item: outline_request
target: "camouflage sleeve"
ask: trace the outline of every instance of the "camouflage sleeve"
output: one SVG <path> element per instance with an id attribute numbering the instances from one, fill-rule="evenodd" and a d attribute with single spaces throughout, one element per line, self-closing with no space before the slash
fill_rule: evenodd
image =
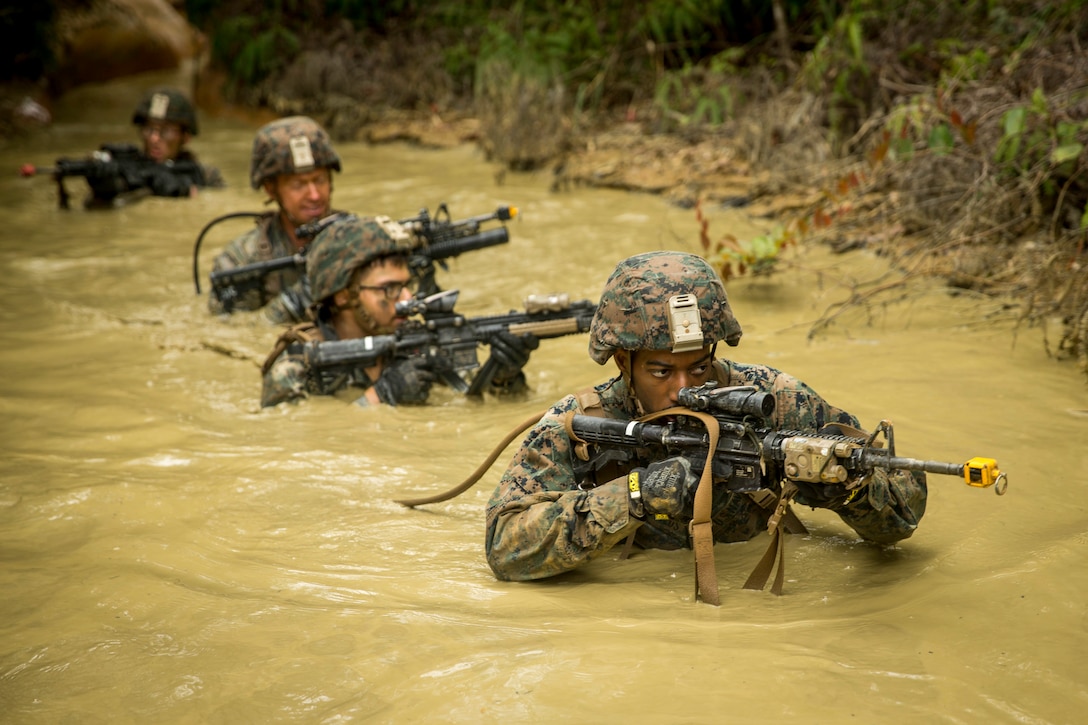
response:
<path id="1" fill-rule="evenodd" d="M 263 308 L 263 313 L 268 320 L 275 324 L 294 324 L 308 320 L 308 310 L 311 304 L 310 290 L 307 277 L 302 276 L 293 284 L 271 299 Z"/>
<path id="2" fill-rule="evenodd" d="M 927 496 L 927 481 L 924 473 L 899 470 L 889 472 L 877 469 L 873 472 L 869 482 L 854 501 L 829 508 L 834 511 L 863 539 L 882 544 L 891 544 L 911 536 L 925 511 Z"/>
<path id="3" fill-rule="evenodd" d="M 237 267 L 259 261 L 258 245 L 261 233 L 259 228 L 255 228 L 230 242 L 220 254 L 213 260 L 212 273 L 233 269 Z M 261 290 L 251 289 L 233 301 L 233 310 L 251 311 L 261 308 Z M 226 308 L 214 289 L 209 289 L 208 308 L 212 314 L 226 314 Z"/>
<path id="4" fill-rule="evenodd" d="M 307 395 L 305 391 L 306 368 L 301 356 L 284 351 L 263 376 L 262 383 L 261 407 L 271 407 L 283 402 L 305 398 Z"/>
<path id="5" fill-rule="evenodd" d="M 848 503 L 830 506 L 861 538 L 878 543 L 889 544 L 912 536 L 925 510 L 927 497 L 927 482 L 925 474 L 899 470 L 891 471 L 875 470 L 859 496 Z M 803 430 L 818 430 L 830 423 L 840 423 L 861 429 L 859 420 L 850 413 L 831 405 L 806 384 L 786 373 L 779 373 L 775 378 L 773 386 L 780 415 L 779 427 Z"/>
<path id="6" fill-rule="evenodd" d="M 580 490 L 576 484 L 570 444 L 562 423 L 562 414 L 573 405 L 573 397 L 566 399 L 547 413 L 526 437 L 488 503 L 485 548 L 488 562 L 497 579 L 522 581 L 543 578 L 574 569 L 600 555 L 635 531 L 641 522 L 630 516 L 625 480 L 619 479 L 587 491 Z"/>

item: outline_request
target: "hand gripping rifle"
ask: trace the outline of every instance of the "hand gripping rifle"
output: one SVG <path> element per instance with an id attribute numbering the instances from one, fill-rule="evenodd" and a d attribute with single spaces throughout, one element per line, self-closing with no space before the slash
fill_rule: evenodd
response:
<path id="1" fill-rule="evenodd" d="M 69 209 L 69 196 L 63 180 L 68 177 L 86 177 L 96 200 L 109 201 L 123 193 L 150 188 L 156 173 L 183 174 L 195 179 L 203 179 L 203 170 L 196 161 L 181 159 L 161 165 L 143 154 L 133 144 L 104 144 L 85 159 L 59 158 L 53 167 L 38 167 L 28 164 L 21 167 L 20 174 L 25 177 L 43 174 L 51 174 L 58 186 L 58 203 L 60 208 Z"/>
<path id="2" fill-rule="evenodd" d="M 994 459 L 977 457 L 960 464 L 896 456 L 893 426 L 884 419 L 872 435 L 843 426 L 814 433 L 774 429 L 767 424 L 775 408 L 775 397 L 751 386 L 719 387 L 715 381 L 678 391 L 679 406 L 636 420 L 622 420 L 572 414 L 567 423 L 579 460 L 574 467 L 580 478 L 605 466 L 618 464 L 620 469 L 637 466 L 640 455 L 684 455 L 702 467 L 690 530 L 696 558 L 696 595 L 713 604 L 719 604 L 712 551 L 713 539 L 711 519 L 712 487 L 741 493 L 766 489 L 778 494 L 778 502 L 767 526 L 773 537 L 770 548 L 746 583 L 745 588 L 762 590 L 777 558 L 780 566 L 772 590 L 780 594 L 783 580 L 782 525 L 791 498 L 798 491 L 796 484 L 841 486 L 848 502 L 859 492 L 868 475 L 877 469 L 918 471 L 962 477 L 966 484 L 979 488 L 993 486 L 999 496 L 1007 490 L 1007 478 Z M 656 423 L 651 420 L 664 417 L 668 422 Z M 887 445 L 875 441 L 882 434 Z"/>
<path id="3" fill-rule="evenodd" d="M 587 300 L 571 302 L 566 295 L 530 296 L 525 303 L 525 310 L 496 315 L 466 318 L 452 310 L 460 291 L 450 290 L 426 297 L 397 303 L 397 314 L 404 316 L 418 315 L 419 319 L 408 320 L 393 334 L 343 340 L 306 342 L 303 351 L 306 366 L 311 375 L 317 375 L 318 389 L 332 388 L 337 378 L 357 368 L 366 368 L 381 360 L 397 357 L 420 356 L 427 358 L 431 369 L 453 388 L 468 395 L 479 395 L 490 382 L 498 364 L 492 357 L 481 367 L 476 356 L 478 346 L 489 342 L 497 333 L 505 331 L 518 335 L 530 333 L 542 339 L 587 332 L 597 305 Z M 461 374 L 479 367 L 470 384 Z"/>

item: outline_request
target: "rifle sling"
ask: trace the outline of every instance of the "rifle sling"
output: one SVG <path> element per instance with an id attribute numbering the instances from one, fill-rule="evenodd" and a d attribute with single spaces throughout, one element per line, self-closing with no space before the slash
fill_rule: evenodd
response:
<path id="1" fill-rule="evenodd" d="M 787 523 L 788 514 L 792 514 L 789 504 L 798 489 L 788 480 L 782 483 L 782 492 L 778 498 L 775 510 L 768 522 L 768 530 L 771 535 L 771 540 L 767 550 L 751 573 L 743 588 L 747 589 L 762 590 L 765 586 L 776 560 L 778 564 L 776 575 L 770 591 L 777 595 L 781 595 L 784 581 L 784 538 L 790 527 Z"/>
<path id="2" fill-rule="evenodd" d="M 537 413 L 525 420 L 507 434 L 486 459 L 464 481 L 448 491 L 431 496 L 412 499 L 395 499 L 396 502 L 410 508 L 426 504 L 442 502 L 455 497 L 468 490 L 478 481 L 510 443 L 521 434 L 540 421 L 544 413 Z"/>
<path id="3" fill-rule="evenodd" d="M 670 415 L 683 415 L 699 419 L 706 428 L 708 435 L 708 447 L 706 460 L 696 491 L 692 519 L 689 525 L 689 534 L 695 557 L 695 598 L 716 606 L 720 603 L 713 548 L 714 544 L 713 524 L 711 518 L 713 495 L 713 457 L 717 448 L 720 429 L 717 421 L 711 414 L 680 407 L 673 407 L 644 416 L 638 420 L 643 422 Z"/>
<path id="4" fill-rule="evenodd" d="M 544 411 L 525 420 L 508 433 L 479 467 L 464 481 L 448 491 L 432 496 L 413 499 L 398 499 L 394 501 L 410 508 L 421 505 L 446 501 L 463 493 L 473 486 L 513 440 L 541 420 L 547 411 Z M 599 396 L 592 387 L 581 391 L 575 395 L 580 409 L 588 414 L 603 416 L 603 410 Z M 582 451 L 575 446 L 576 454 L 586 457 L 582 460 L 588 460 L 588 455 L 585 451 L 585 442 L 582 440 Z M 573 441 L 578 441 L 569 429 L 569 415 L 567 421 L 567 432 Z"/>

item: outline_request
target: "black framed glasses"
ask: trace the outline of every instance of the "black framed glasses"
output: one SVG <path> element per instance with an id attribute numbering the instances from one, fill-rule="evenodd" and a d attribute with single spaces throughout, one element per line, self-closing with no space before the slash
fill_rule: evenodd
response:
<path id="1" fill-rule="evenodd" d="M 355 285 L 353 289 L 357 292 L 361 290 L 381 290 L 388 301 L 398 301 L 404 289 L 408 289 L 413 296 L 417 288 L 417 282 L 415 278 L 405 281 L 393 281 L 380 285 L 373 286 L 369 285 Z"/>

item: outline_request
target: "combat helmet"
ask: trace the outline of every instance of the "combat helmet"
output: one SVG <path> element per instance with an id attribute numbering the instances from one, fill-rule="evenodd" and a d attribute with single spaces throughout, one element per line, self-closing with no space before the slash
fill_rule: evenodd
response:
<path id="1" fill-rule="evenodd" d="M 152 121 L 163 121 L 178 124 L 186 132 L 193 136 L 198 135 L 198 125 L 195 110 L 192 104 L 185 95 L 176 89 L 162 87 L 153 89 L 144 97 L 134 111 L 132 122 L 136 125 L 142 126 Z"/>
<path id="2" fill-rule="evenodd" d="M 319 232 L 310 245 L 306 254 L 306 272 L 314 302 L 319 304 L 341 290 L 347 288 L 356 269 L 380 257 L 398 254 L 407 254 L 417 244 L 405 227 L 386 216 L 360 218 L 353 215 L 346 215 Z"/>
<path id="3" fill-rule="evenodd" d="M 711 266 L 702 257 L 680 252 L 658 251 L 633 256 L 619 263 L 607 281 L 589 330 L 589 354 L 593 360 L 602 365 L 618 350 L 668 350 L 680 352 L 698 349 L 723 340 L 732 347 L 738 344 L 742 331 L 730 307 L 723 284 Z"/>
<path id="4" fill-rule="evenodd" d="M 328 134 L 317 122 L 306 116 L 293 116 L 276 120 L 267 124 L 259 129 L 254 140 L 251 161 L 251 184 L 253 189 L 260 189 L 264 182 L 282 174 L 307 173 L 324 167 L 337 171 L 341 170 L 341 160 L 333 148 Z"/>

